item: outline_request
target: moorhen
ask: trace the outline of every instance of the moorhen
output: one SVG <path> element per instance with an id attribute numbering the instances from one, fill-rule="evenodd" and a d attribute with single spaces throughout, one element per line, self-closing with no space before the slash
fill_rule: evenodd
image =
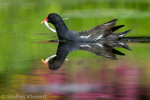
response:
<path id="1" fill-rule="evenodd" d="M 124 26 L 124 25 L 115 26 L 117 19 L 115 19 L 101 25 L 99 25 L 89 30 L 85 31 L 79 31 L 81 32 L 69 30 L 65 24 L 63 20 L 59 15 L 55 13 L 52 13 L 48 15 L 41 23 L 44 23 L 48 28 L 54 32 L 56 31 L 52 29 L 48 26 L 48 22 L 53 24 L 55 26 L 58 36 L 59 40 L 64 40 L 76 42 L 89 42 L 106 41 L 115 41 L 119 40 L 131 30 L 129 30 L 124 32 L 118 33 L 112 33 L 116 30 Z"/>

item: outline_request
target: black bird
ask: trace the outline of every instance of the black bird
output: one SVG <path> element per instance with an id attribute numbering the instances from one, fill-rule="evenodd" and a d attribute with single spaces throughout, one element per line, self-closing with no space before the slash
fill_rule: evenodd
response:
<path id="1" fill-rule="evenodd" d="M 58 36 L 59 40 L 64 40 L 78 42 L 91 42 L 104 41 L 108 40 L 109 41 L 115 41 L 119 40 L 130 31 L 130 30 L 123 32 L 116 34 L 118 33 L 112 33 L 116 30 L 124 26 L 125 25 L 115 26 L 117 19 L 115 19 L 101 25 L 99 25 L 89 30 L 85 31 L 80 31 L 80 32 L 69 30 L 62 19 L 59 15 L 55 13 L 52 13 L 48 15 L 42 22 L 43 23 L 45 22 L 48 26 L 47 22 L 51 23 L 55 26 Z"/>

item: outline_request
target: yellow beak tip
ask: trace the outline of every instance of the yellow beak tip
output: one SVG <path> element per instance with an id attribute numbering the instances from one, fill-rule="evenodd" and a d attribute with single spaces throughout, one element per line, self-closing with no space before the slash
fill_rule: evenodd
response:
<path id="1" fill-rule="evenodd" d="M 45 61 L 42 57 L 41 61 L 44 63 Z"/>
<path id="2" fill-rule="evenodd" d="M 41 24 L 44 24 L 44 21 L 42 21 Z"/>

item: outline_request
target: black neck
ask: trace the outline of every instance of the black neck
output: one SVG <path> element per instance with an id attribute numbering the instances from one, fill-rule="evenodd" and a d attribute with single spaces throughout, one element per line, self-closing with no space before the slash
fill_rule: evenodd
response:
<path id="1" fill-rule="evenodd" d="M 54 24 L 54 25 L 56 29 L 57 33 L 59 37 L 65 34 L 68 30 L 68 29 L 63 21 L 61 21 Z"/>

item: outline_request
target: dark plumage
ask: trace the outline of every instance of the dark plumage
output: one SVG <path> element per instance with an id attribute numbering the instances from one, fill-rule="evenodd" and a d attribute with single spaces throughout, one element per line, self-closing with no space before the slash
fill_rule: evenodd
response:
<path id="1" fill-rule="evenodd" d="M 42 61 L 42 62 L 52 70 L 56 70 L 60 68 L 62 65 L 65 59 L 69 53 L 74 51 L 81 50 L 87 51 L 95 54 L 99 56 L 102 56 L 107 58 L 116 59 L 116 55 L 125 55 L 125 54 L 113 48 L 115 47 L 119 47 L 131 50 L 124 42 L 120 41 L 122 37 L 124 37 L 130 30 L 123 32 L 118 33 L 114 33 L 114 32 L 124 26 L 124 25 L 115 26 L 117 19 L 115 19 L 101 25 L 99 25 L 89 30 L 85 31 L 80 31 L 80 32 L 69 30 L 65 24 L 62 19 L 59 15 L 55 13 L 51 13 L 42 21 L 51 31 L 55 32 L 55 29 L 54 31 L 49 27 L 47 22 L 48 22 L 52 23 L 55 27 L 58 35 L 59 41 L 59 45 L 57 51 L 55 55 L 52 55 L 44 60 L 43 58 Z M 66 41 L 61 41 L 64 40 Z"/>
<path id="2" fill-rule="evenodd" d="M 103 40 L 115 41 L 120 39 L 121 38 L 131 30 L 125 31 L 127 32 L 122 32 L 118 34 L 112 33 L 115 31 L 120 28 L 124 26 L 125 25 L 115 26 L 117 19 L 115 19 L 101 25 L 99 25 L 89 30 L 85 31 L 78 32 L 76 31 L 69 30 L 65 24 L 62 19 L 59 15 L 55 13 L 52 13 L 48 15 L 44 21 L 50 22 L 51 23 L 55 26 L 58 36 L 59 40 L 64 40 L 80 42 L 95 42 Z"/>
<path id="3" fill-rule="evenodd" d="M 69 30 L 65 24 L 62 19 L 59 15 L 55 13 L 52 13 L 48 15 L 44 21 L 50 22 L 51 23 L 55 26 L 58 36 L 59 40 L 65 40 L 79 42 L 89 42 L 106 41 L 106 40 L 113 41 L 120 40 L 123 36 L 129 32 L 130 30 L 123 32 L 116 34 L 118 33 L 112 33 L 115 31 L 120 28 L 124 26 L 125 25 L 115 26 L 117 19 L 115 19 L 106 23 L 105 23 L 101 25 L 99 25 L 89 30 L 85 31 L 78 32 L 76 31 Z"/>

